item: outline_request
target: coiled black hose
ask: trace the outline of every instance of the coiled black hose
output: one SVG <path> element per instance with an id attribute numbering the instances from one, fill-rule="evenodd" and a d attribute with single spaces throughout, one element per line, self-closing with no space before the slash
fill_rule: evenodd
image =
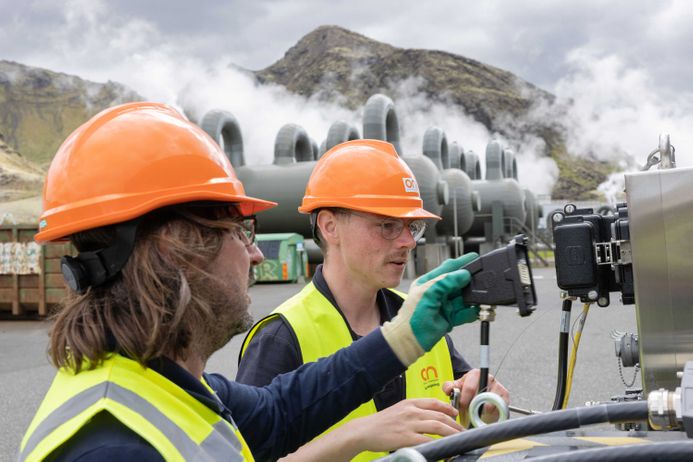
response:
<path id="1" fill-rule="evenodd" d="M 419 445 L 414 448 L 428 460 L 433 461 L 443 459 L 512 439 L 551 432 L 572 429 L 591 424 L 629 422 L 643 420 L 648 417 L 647 401 L 634 401 L 575 408 L 556 411 L 514 419 L 470 430 L 448 437 Z"/>
<path id="2" fill-rule="evenodd" d="M 531 462 L 591 462 L 595 461 L 606 462 L 685 462 L 693 460 L 693 440 L 684 440 L 653 443 L 588 449 L 533 458 Z"/>
<path id="3" fill-rule="evenodd" d="M 568 354 L 570 322 L 570 315 L 572 304 L 572 299 L 565 298 L 562 305 L 561 328 L 559 336 L 558 366 L 556 392 L 554 403 L 552 409 L 557 410 L 562 409 L 566 391 Z"/>

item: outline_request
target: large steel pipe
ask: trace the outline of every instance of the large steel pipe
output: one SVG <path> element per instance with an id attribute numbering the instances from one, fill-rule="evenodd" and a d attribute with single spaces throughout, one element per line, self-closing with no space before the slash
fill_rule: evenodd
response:
<path id="1" fill-rule="evenodd" d="M 375 94 L 368 99 L 364 108 L 363 131 L 364 139 L 373 139 L 387 141 L 394 145 L 397 152 L 401 155 L 403 154 L 400 144 L 400 138 L 399 123 L 394 104 L 390 98 L 381 94 Z"/>
<path id="2" fill-rule="evenodd" d="M 511 225 L 525 224 L 526 219 L 525 194 L 519 183 L 513 178 L 503 178 L 507 168 L 505 161 L 510 158 L 505 154 L 499 141 L 494 139 L 487 145 L 486 154 L 486 180 L 472 180 L 473 189 L 478 193 L 480 201 L 480 210 L 476 215 L 470 231 L 470 236 L 485 236 L 485 224 L 493 221 L 493 203 L 499 203 L 502 207 L 503 229 L 509 229 Z"/>
<path id="3" fill-rule="evenodd" d="M 239 167 L 245 165 L 242 136 L 238 122 L 232 114 L 226 111 L 218 110 L 211 110 L 204 115 L 200 123 L 200 127 L 222 148 L 234 167 Z"/>
<path id="4" fill-rule="evenodd" d="M 240 167 L 236 169 L 237 176 L 242 182 L 248 195 L 258 197 L 277 202 L 278 206 L 262 213 L 259 224 L 258 233 L 277 233 L 296 232 L 307 238 L 312 237 L 308 216 L 299 213 L 297 209 L 300 205 L 311 173 L 316 163 L 316 161 L 281 165 L 261 165 Z"/>

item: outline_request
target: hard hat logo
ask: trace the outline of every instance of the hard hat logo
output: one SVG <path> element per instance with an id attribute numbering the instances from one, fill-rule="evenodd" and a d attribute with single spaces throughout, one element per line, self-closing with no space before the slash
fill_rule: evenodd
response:
<path id="1" fill-rule="evenodd" d="M 405 178 L 407 177 L 403 178 L 402 179 L 404 186 L 405 192 L 413 192 L 418 194 L 419 192 L 418 184 L 414 178 Z"/>

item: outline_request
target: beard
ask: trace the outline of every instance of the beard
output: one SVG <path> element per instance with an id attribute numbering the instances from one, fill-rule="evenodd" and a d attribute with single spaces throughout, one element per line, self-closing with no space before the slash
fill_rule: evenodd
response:
<path id="1" fill-rule="evenodd" d="M 196 341 L 197 345 L 195 348 L 203 358 L 207 358 L 227 344 L 233 337 L 250 329 L 253 324 L 253 318 L 249 311 L 250 298 L 247 293 L 247 288 L 242 286 L 247 281 L 238 281 L 231 278 L 221 281 L 210 277 L 206 282 L 204 290 L 206 300 L 211 312 L 211 317 L 203 328 L 199 330 Z"/>

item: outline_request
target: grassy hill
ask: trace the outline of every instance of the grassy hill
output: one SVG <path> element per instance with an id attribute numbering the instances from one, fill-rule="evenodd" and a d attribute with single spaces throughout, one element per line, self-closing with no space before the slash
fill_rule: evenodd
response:
<path id="1" fill-rule="evenodd" d="M 6 142 L 27 159 L 43 167 L 47 166 L 61 143 L 69 133 L 93 115 L 107 107 L 129 101 L 142 100 L 142 97 L 121 84 L 110 82 L 104 84 L 87 81 L 75 76 L 27 66 L 13 62 L 0 60 L 0 133 L 4 134 Z"/>

